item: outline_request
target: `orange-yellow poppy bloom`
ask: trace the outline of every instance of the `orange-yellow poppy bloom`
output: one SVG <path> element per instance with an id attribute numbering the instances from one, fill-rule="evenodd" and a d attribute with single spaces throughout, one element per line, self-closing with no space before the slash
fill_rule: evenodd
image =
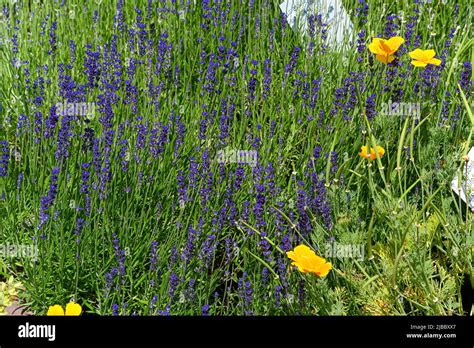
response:
<path id="1" fill-rule="evenodd" d="M 58 305 L 54 305 L 49 307 L 47 314 L 49 316 L 78 316 L 82 313 L 82 309 L 80 305 L 74 302 L 69 302 L 66 306 L 66 310 L 63 309 L 62 306 Z"/>
<path id="2" fill-rule="evenodd" d="M 368 146 L 362 146 L 359 153 L 359 156 L 370 159 L 370 161 L 372 161 L 377 158 L 377 157 L 375 150 L 371 146 L 370 151 Z M 376 146 L 376 149 L 378 154 L 380 158 L 384 155 L 385 151 L 382 146 Z"/>
<path id="3" fill-rule="evenodd" d="M 439 59 L 433 57 L 437 54 L 436 53 L 435 51 L 431 49 L 427 50 L 422 50 L 417 48 L 413 52 L 409 52 L 409 56 L 413 59 L 415 59 L 410 63 L 417 67 L 424 67 L 430 64 L 436 65 L 440 65 L 442 61 Z"/>
<path id="4" fill-rule="evenodd" d="M 395 58 L 393 55 L 399 48 L 404 42 L 404 38 L 396 36 L 387 40 L 380 38 L 373 38 L 372 43 L 368 47 L 372 53 L 376 54 L 376 58 L 380 61 L 385 64 L 392 62 Z"/>
<path id="5" fill-rule="evenodd" d="M 304 245 L 300 245 L 295 247 L 293 251 L 288 251 L 287 255 L 292 261 L 293 259 L 292 265 L 297 267 L 300 272 L 307 273 L 312 273 L 322 277 L 326 276 L 332 268 L 332 265 L 323 258 L 316 255 L 315 252 L 308 247 Z"/>

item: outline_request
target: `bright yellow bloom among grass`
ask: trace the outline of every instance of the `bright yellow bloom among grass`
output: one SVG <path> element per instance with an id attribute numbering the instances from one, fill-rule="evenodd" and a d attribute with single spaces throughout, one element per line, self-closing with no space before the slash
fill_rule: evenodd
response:
<path id="1" fill-rule="evenodd" d="M 364 158 L 370 159 L 371 162 L 377 158 L 377 155 L 374 149 L 374 148 L 371 147 L 369 151 L 369 149 L 368 146 L 362 146 L 358 155 Z M 385 153 L 385 152 L 384 148 L 380 146 L 376 146 L 376 149 L 378 154 L 381 159 Z"/>
<path id="2" fill-rule="evenodd" d="M 287 255 L 292 261 L 293 259 L 292 265 L 297 267 L 300 272 L 307 273 L 312 273 L 322 277 L 326 276 L 332 268 L 332 265 L 323 258 L 316 255 L 315 252 L 308 247 L 304 245 L 300 245 L 295 247 L 293 251 L 288 251 Z"/>
<path id="3" fill-rule="evenodd" d="M 69 302 L 66 306 L 65 315 L 68 316 L 78 316 L 82 313 L 82 309 L 80 305 L 74 302 Z"/>
<path id="4" fill-rule="evenodd" d="M 61 305 L 54 305 L 49 307 L 47 314 L 49 316 L 78 316 L 82 313 L 82 309 L 80 305 L 74 302 L 69 302 L 66 306 L 66 310 L 64 311 Z"/>
<path id="5" fill-rule="evenodd" d="M 47 313 L 47 316 L 64 316 L 64 309 L 59 305 L 52 305 L 54 306 L 50 306 Z"/>
<path id="6" fill-rule="evenodd" d="M 432 64 L 437 66 L 441 64 L 441 60 L 433 57 L 437 54 L 436 53 L 435 51 L 431 49 L 427 50 L 422 50 L 417 48 L 413 52 L 409 52 L 409 56 L 413 59 L 415 59 L 411 62 L 414 66 L 419 67 L 424 67 L 428 65 L 428 64 Z"/>
<path id="7" fill-rule="evenodd" d="M 387 40 L 380 38 L 373 38 L 372 43 L 368 47 L 372 53 L 376 54 L 376 58 L 380 61 L 385 64 L 392 62 L 395 58 L 393 55 L 399 48 L 404 42 L 404 38 L 396 36 Z"/>

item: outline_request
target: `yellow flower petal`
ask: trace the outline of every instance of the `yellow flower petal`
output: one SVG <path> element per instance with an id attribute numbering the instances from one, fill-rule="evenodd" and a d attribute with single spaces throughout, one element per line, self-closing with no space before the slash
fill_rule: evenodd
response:
<path id="1" fill-rule="evenodd" d="M 322 277 L 327 276 L 327 275 L 332 268 L 332 264 L 328 262 L 326 262 L 320 267 L 318 271 L 318 275 Z"/>
<path id="2" fill-rule="evenodd" d="M 373 53 L 375 54 L 379 54 L 383 53 L 380 46 L 380 42 L 384 40 L 379 38 L 374 38 L 372 41 L 372 43 L 368 45 L 369 50 Z"/>
<path id="3" fill-rule="evenodd" d="M 78 316 L 82 313 L 82 309 L 80 305 L 74 302 L 69 302 L 66 306 L 66 310 L 65 315 L 68 316 Z"/>
<path id="4" fill-rule="evenodd" d="M 295 251 L 288 251 L 287 254 L 288 258 L 289 258 L 295 261 L 297 260 L 297 258 L 294 252 Z"/>
<path id="5" fill-rule="evenodd" d="M 378 55 L 380 54 L 376 55 L 377 60 L 378 60 L 383 63 L 386 64 L 393 61 L 396 58 L 390 55 Z"/>
<path id="6" fill-rule="evenodd" d="M 299 263 L 296 264 L 296 265 L 299 271 L 303 273 L 307 273 L 308 271 L 308 269 L 303 265 Z"/>
<path id="7" fill-rule="evenodd" d="M 440 65 L 442 61 L 439 59 L 435 58 L 431 58 L 431 59 L 426 62 L 426 63 L 431 64 L 438 66 Z"/>
<path id="8" fill-rule="evenodd" d="M 64 316 L 64 312 L 63 308 L 59 305 L 54 305 L 49 307 L 47 312 L 47 316 Z"/>
<path id="9" fill-rule="evenodd" d="M 370 158 L 370 153 L 369 153 L 370 151 L 368 147 L 369 146 L 362 146 L 360 149 L 359 156 L 363 157 L 364 158 Z"/>
<path id="10" fill-rule="evenodd" d="M 388 55 L 390 54 L 392 50 L 390 46 L 387 44 L 387 40 L 381 40 L 379 44 L 383 54 Z"/>
<path id="11" fill-rule="evenodd" d="M 312 260 L 311 260 L 314 265 L 319 265 L 325 263 L 325 259 L 315 254 L 312 258 Z"/>
<path id="12" fill-rule="evenodd" d="M 385 153 L 385 152 L 384 148 L 380 146 L 376 146 L 377 154 L 378 152 L 379 157 L 382 157 Z"/>
<path id="13" fill-rule="evenodd" d="M 410 63 L 417 67 L 424 67 L 428 64 L 427 63 L 420 61 L 415 61 L 417 60 L 413 61 Z"/>
<path id="14" fill-rule="evenodd" d="M 424 54 L 422 50 L 417 48 L 417 49 L 413 50 L 415 51 L 409 52 L 409 56 L 413 59 L 420 60 L 424 60 Z"/>
<path id="15" fill-rule="evenodd" d="M 436 52 L 432 49 L 428 49 L 430 50 L 424 50 L 424 57 L 425 59 L 423 60 L 429 60 L 433 58 L 436 54 Z"/>
<path id="16" fill-rule="evenodd" d="M 372 161 L 377 158 L 376 157 L 375 151 L 372 147 L 370 150 L 370 158 L 369 156 L 370 161 Z"/>
<path id="17" fill-rule="evenodd" d="M 306 257 L 302 257 L 297 264 L 298 264 L 298 269 L 302 272 L 310 272 L 312 268 L 311 258 Z"/>
<path id="18" fill-rule="evenodd" d="M 391 38 L 385 42 L 388 47 L 390 48 L 390 52 L 389 53 L 391 54 L 397 51 L 399 48 L 405 41 L 402 37 L 396 36 Z"/>
<path id="19" fill-rule="evenodd" d="M 292 265 L 297 267 L 299 271 L 304 273 L 306 272 L 302 264 L 297 262 L 293 262 Z"/>
<path id="20" fill-rule="evenodd" d="M 302 256 L 308 254 L 314 253 L 308 246 L 304 245 L 299 245 L 293 249 L 296 255 Z"/>

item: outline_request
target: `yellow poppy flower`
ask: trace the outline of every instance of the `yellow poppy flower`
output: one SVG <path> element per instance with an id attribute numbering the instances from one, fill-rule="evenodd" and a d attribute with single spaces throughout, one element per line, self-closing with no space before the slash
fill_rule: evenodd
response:
<path id="1" fill-rule="evenodd" d="M 359 156 L 369 159 L 371 161 L 375 160 L 377 157 L 377 155 L 374 148 L 371 147 L 370 150 L 368 146 L 362 146 L 359 153 Z M 384 148 L 380 146 L 376 146 L 376 149 L 378 154 L 380 158 L 385 154 L 385 152 Z"/>
<path id="2" fill-rule="evenodd" d="M 393 55 L 399 48 L 404 42 L 404 38 L 396 36 L 387 40 L 380 38 L 373 38 L 372 43 L 367 46 L 372 53 L 376 54 L 376 58 L 380 61 L 385 64 L 392 62 L 395 58 Z"/>
<path id="3" fill-rule="evenodd" d="M 54 305 L 49 307 L 47 314 L 47 316 L 78 316 L 82 313 L 82 309 L 80 305 L 74 302 L 69 302 L 66 306 L 66 310 L 65 312 L 61 305 Z"/>
<path id="4" fill-rule="evenodd" d="M 441 60 L 433 57 L 437 54 L 436 53 L 435 51 L 431 49 L 427 50 L 422 50 L 417 48 L 413 52 L 409 52 L 409 56 L 413 59 L 415 59 L 411 62 L 414 66 L 419 67 L 424 67 L 428 65 L 428 64 L 432 64 L 437 66 L 441 64 Z"/>
<path id="5" fill-rule="evenodd" d="M 78 304 L 74 302 L 69 302 L 66 306 L 65 315 L 68 316 L 78 316 L 81 314 L 82 310 L 81 306 Z"/>
<path id="6" fill-rule="evenodd" d="M 315 252 L 308 247 L 304 245 L 300 245 L 295 247 L 293 251 L 288 251 L 287 255 L 292 261 L 293 259 L 292 265 L 297 267 L 300 272 L 305 273 L 312 273 L 322 277 L 326 276 L 332 268 L 332 265 L 323 258 L 316 255 Z"/>
<path id="7" fill-rule="evenodd" d="M 47 316 L 64 316 L 64 309 L 59 305 L 52 305 L 54 306 L 50 306 L 47 313 Z"/>

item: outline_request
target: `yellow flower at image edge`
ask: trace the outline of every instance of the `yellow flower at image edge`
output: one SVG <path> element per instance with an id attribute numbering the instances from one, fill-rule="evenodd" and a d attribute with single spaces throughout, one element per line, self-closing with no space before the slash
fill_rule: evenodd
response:
<path id="1" fill-rule="evenodd" d="M 404 42 L 404 38 L 396 36 L 387 40 L 380 38 L 373 38 L 372 43 L 368 47 L 372 53 L 376 54 L 376 58 L 380 61 L 385 64 L 392 62 L 395 58 L 393 55 L 399 48 Z"/>
<path id="2" fill-rule="evenodd" d="M 82 309 L 80 305 L 74 302 L 69 302 L 66 306 L 66 310 L 63 309 L 62 306 L 58 305 L 54 305 L 49 307 L 47 314 L 49 316 L 78 316 L 82 313 Z"/>
<path id="3" fill-rule="evenodd" d="M 409 56 L 413 59 L 415 59 L 410 63 L 413 65 L 417 67 L 424 67 L 428 65 L 429 64 L 436 65 L 436 66 L 440 65 L 442 61 L 439 59 L 433 57 L 437 54 L 436 53 L 433 49 L 427 50 L 415 49 L 414 51 L 410 52 L 409 51 Z"/>
<path id="4" fill-rule="evenodd" d="M 375 150 L 371 146 L 370 151 L 368 146 L 362 146 L 359 153 L 359 156 L 369 159 L 371 161 L 375 160 L 377 156 Z M 376 149 L 378 154 L 380 158 L 384 155 L 385 151 L 382 146 L 376 146 Z"/>
<path id="5" fill-rule="evenodd" d="M 315 252 L 308 247 L 304 245 L 300 245 L 295 247 L 293 251 L 288 251 L 287 255 L 292 261 L 293 259 L 292 265 L 297 267 L 300 272 L 307 273 L 313 273 L 319 276 L 323 277 L 327 275 L 332 268 L 332 264 L 328 262 L 323 258 L 316 255 Z"/>

